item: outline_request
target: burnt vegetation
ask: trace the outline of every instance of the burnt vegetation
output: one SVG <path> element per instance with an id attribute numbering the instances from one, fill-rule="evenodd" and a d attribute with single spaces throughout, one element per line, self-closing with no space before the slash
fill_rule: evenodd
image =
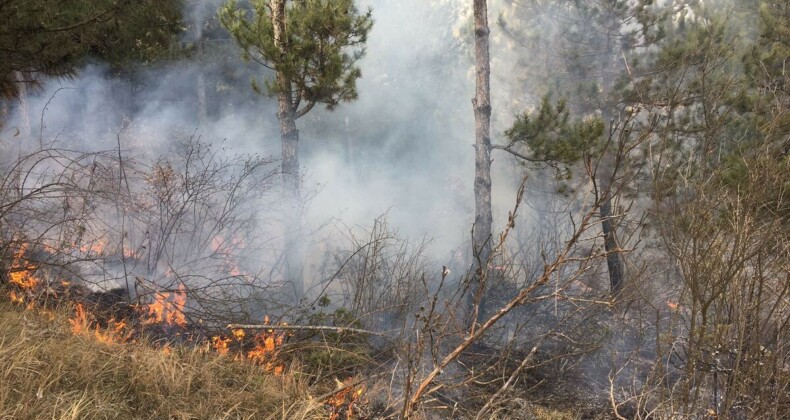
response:
<path id="1" fill-rule="evenodd" d="M 0 51 L 6 59 L 0 70 L 0 418 L 316 418 L 345 419 L 784 418 L 790 413 L 790 99 L 785 65 L 790 51 L 790 2 L 416 0 L 403 2 L 334 0 L 204 1 L 174 2 L 78 1 L 62 8 L 51 1 L 0 2 Z M 414 42 L 401 48 L 395 28 Z M 406 52 L 417 61 L 401 67 Z"/>

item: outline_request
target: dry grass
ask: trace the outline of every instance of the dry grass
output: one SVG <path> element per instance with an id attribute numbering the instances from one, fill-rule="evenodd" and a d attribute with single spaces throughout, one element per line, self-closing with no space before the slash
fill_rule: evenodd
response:
<path id="1" fill-rule="evenodd" d="M 301 419 L 326 418 L 328 414 L 320 402 L 308 397 L 321 392 L 310 388 L 297 374 L 290 373 L 277 377 L 263 372 L 260 368 L 195 349 L 174 349 L 170 354 L 143 344 L 102 344 L 87 336 L 73 336 L 64 313 L 44 314 L 35 310 L 26 311 L 2 301 L 0 310 L 0 419 L 49 418 L 71 419 L 116 418 L 221 419 L 228 418 Z"/>

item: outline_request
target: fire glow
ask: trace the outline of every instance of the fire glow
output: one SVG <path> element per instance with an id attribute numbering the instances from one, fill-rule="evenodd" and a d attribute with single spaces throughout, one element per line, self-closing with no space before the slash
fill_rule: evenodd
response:
<path id="1" fill-rule="evenodd" d="M 97 325 L 90 314 L 87 312 L 82 304 L 76 304 L 74 317 L 69 320 L 71 327 L 72 333 L 76 335 L 91 335 L 99 342 L 106 344 L 122 344 L 130 341 L 133 333 L 130 331 L 126 322 L 122 320 L 115 320 L 113 317 L 108 323 L 107 328 L 102 328 Z"/>
<path id="2" fill-rule="evenodd" d="M 147 305 L 147 319 L 142 323 L 146 325 L 161 324 L 171 326 L 176 326 L 183 327 L 187 325 L 187 320 L 184 312 L 187 296 L 185 287 L 182 283 L 176 291 L 172 293 L 168 292 L 156 292 L 155 299 L 151 304 Z"/>
<path id="3" fill-rule="evenodd" d="M 217 335 L 208 340 L 190 332 L 188 319 L 185 313 L 187 301 L 187 288 L 181 283 L 175 291 L 157 291 L 153 293 L 153 302 L 143 305 L 130 305 L 131 310 L 128 319 L 119 319 L 115 316 L 103 315 L 104 311 L 79 301 L 72 306 L 73 312 L 69 319 L 70 329 L 72 334 L 91 338 L 101 343 L 114 345 L 132 343 L 149 332 L 166 336 L 165 343 L 158 346 L 164 354 L 172 354 L 171 335 L 187 337 L 192 344 L 207 340 L 206 350 L 215 352 L 221 356 L 231 356 L 234 361 L 254 364 L 261 367 L 264 372 L 280 375 L 284 372 L 284 365 L 278 357 L 278 353 L 287 335 L 267 329 L 251 335 L 243 329 L 234 329 L 227 335 Z M 9 268 L 9 283 L 14 287 L 8 293 L 9 301 L 23 305 L 27 303 L 28 310 L 38 308 L 41 304 L 31 297 L 45 288 L 48 282 L 36 277 L 37 266 L 23 262 L 26 249 L 24 245 L 15 255 L 12 263 Z M 59 291 L 73 287 L 69 281 L 61 280 L 56 282 Z M 103 252 L 103 247 L 98 246 L 87 251 L 98 253 Z M 266 317 L 263 324 L 268 325 L 271 321 Z M 54 320 L 54 314 L 50 312 L 50 318 Z M 150 329 L 155 327 L 156 332 Z"/>
<path id="4" fill-rule="evenodd" d="M 338 381 L 338 391 L 329 397 L 324 403 L 330 408 L 330 420 L 339 420 L 343 418 L 347 420 L 355 418 L 354 413 L 359 410 L 360 406 L 365 404 L 364 400 L 365 386 L 356 386 Z M 353 378 L 349 378 L 346 382 L 350 382 Z"/>
<path id="5" fill-rule="evenodd" d="M 264 371 L 273 373 L 280 376 L 284 370 L 284 366 L 280 361 L 277 355 L 285 340 L 286 334 L 282 333 L 278 333 L 270 329 L 262 331 L 252 336 L 253 347 L 245 351 L 244 342 L 248 334 L 242 329 L 233 329 L 231 336 L 214 336 L 211 340 L 211 347 L 219 354 L 224 356 L 229 354 L 232 348 L 237 348 L 241 350 L 234 356 L 234 360 L 239 361 L 246 360 L 254 364 L 262 367 Z M 271 323 L 267 315 L 264 321 L 265 326 Z"/>
<path id="6" fill-rule="evenodd" d="M 23 244 L 14 256 L 14 260 L 11 266 L 9 276 L 10 283 L 15 285 L 24 290 L 30 290 L 39 286 L 41 282 L 32 273 L 38 268 L 34 265 L 24 264 L 23 259 L 24 256 L 27 251 L 27 246 Z"/>

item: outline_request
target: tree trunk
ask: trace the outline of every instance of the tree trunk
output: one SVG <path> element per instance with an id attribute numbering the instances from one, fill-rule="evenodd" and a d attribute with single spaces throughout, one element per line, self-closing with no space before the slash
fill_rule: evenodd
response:
<path id="1" fill-rule="evenodd" d="M 198 61 L 198 71 L 196 79 L 196 86 L 198 113 L 198 122 L 200 126 L 205 127 L 207 123 L 207 116 L 206 77 L 203 69 L 204 59 L 204 43 L 202 39 L 197 39 Z"/>
<path id="2" fill-rule="evenodd" d="M 617 295 L 622 289 L 624 277 L 624 272 L 622 263 L 619 256 L 619 245 L 616 236 L 616 229 L 612 217 L 612 200 L 608 192 L 606 192 L 607 196 L 601 204 L 600 211 L 600 215 L 602 219 L 602 229 L 604 237 L 604 245 L 607 256 L 607 261 L 610 283 L 610 291 L 612 295 Z"/>
<path id="3" fill-rule="evenodd" d="M 27 86 L 27 82 L 21 71 L 15 71 L 14 76 L 19 86 L 18 105 L 20 121 L 20 126 L 19 128 L 21 136 L 25 141 L 29 140 L 32 133 L 30 116 L 29 113 L 29 100 Z"/>
<path id="4" fill-rule="evenodd" d="M 303 271 L 304 260 L 300 238 L 301 224 L 300 168 L 298 156 L 298 142 L 299 138 L 293 113 L 286 115 L 281 114 L 280 120 L 281 132 L 282 152 L 283 204 L 285 223 L 285 260 L 286 280 L 293 288 L 295 301 L 299 302 L 304 296 Z"/>
<path id="5" fill-rule="evenodd" d="M 282 160 L 281 164 L 283 183 L 283 214 L 285 222 L 285 279 L 293 288 L 295 301 L 298 303 L 303 297 L 304 293 L 303 274 L 303 255 L 300 239 L 301 215 L 300 168 L 298 156 L 298 131 L 296 127 L 296 111 L 294 104 L 291 82 L 283 71 L 278 70 L 276 77 L 278 96 L 278 118 L 280 123 L 282 150 Z M 281 54 L 286 54 L 286 15 L 286 0 L 271 0 L 271 4 L 274 41 Z"/>
<path id="6" fill-rule="evenodd" d="M 490 79 L 489 30 L 487 15 L 487 0 L 474 0 L 473 8 L 475 31 L 475 49 L 476 79 L 475 96 L 472 100 L 475 118 L 475 180 L 474 184 L 475 200 L 475 220 L 473 240 L 476 275 L 470 296 L 472 299 L 479 298 L 482 310 L 487 267 L 492 247 L 492 224 L 490 158 L 491 151 L 490 128 L 491 109 L 490 94 Z M 476 317 L 478 319 L 483 315 L 481 309 Z"/>

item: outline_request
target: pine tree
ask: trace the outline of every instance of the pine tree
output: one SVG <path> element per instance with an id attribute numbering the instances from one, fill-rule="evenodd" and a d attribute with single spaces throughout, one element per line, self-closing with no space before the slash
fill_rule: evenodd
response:
<path id="1" fill-rule="evenodd" d="M 476 321 L 482 316 L 484 307 L 483 296 L 485 289 L 484 282 L 487 276 L 483 271 L 487 271 L 492 247 L 492 225 L 493 221 L 491 199 L 491 147 L 490 128 L 491 124 L 490 67 L 488 11 L 487 0 L 474 0 L 473 5 L 475 49 L 475 96 L 472 100 L 475 118 L 475 177 L 474 184 L 475 206 L 475 216 L 473 242 L 473 255 L 476 262 L 474 281 L 475 283 L 470 297 L 477 300 L 480 304 Z"/>
<path id="2" fill-rule="evenodd" d="M 34 0 L 30 1 L 0 1 L 0 49 L 4 56 L 0 63 L 0 98 L 15 98 L 28 87 L 38 87 L 45 77 L 74 76 L 86 57 L 93 57 L 112 63 L 120 63 L 130 60 L 146 60 L 159 53 L 167 47 L 173 34 L 177 33 L 182 3 L 178 0 L 76 0 L 65 3 L 57 0 Z"/>
<path id="3" fill-rule="evenodd" d="M 252 0 L 248 8 L 241 7 L 232 0 L 220 10 L 220 19 L 244 51 L 243 58 L 255 61 L 275 72 L 274 80 L 265 80 L 265 92 L 277 98 L 282 147 L 282 167 L 285 213 L 289 224 L 286 236 L 286 275 L 293 286 L 296 299 L 301 299 L 304 293 L 301 250 L 298 243 L 299 213 L 301 199 L 297 120 L 312 110 L 315 105 L 323 103 L 330 111 L 342 102 L 348 102 L 357 99 L 356 82 L 362 74 L 356 63 L 364 54 L 367 36 L 373 24 L 370 10 L 360 14 L 353 0 Z M 253 90 L 264 92 L 258 83 L 253 82 Z"/>
<path id="4" fill-rule="evenodd" d="M 594 179 L 596 198 L 600 205 L 601 226 L 606 254 L 611 293 L 618 294 L 625 283 L 625 271 L 617 231 L 621 215 L 615 214 L 613 207 L 623 186 L 616 184 L 622 164 L 616 164 L 614 153 L 616 141 L 628 141 L 628 126 L 635 118 L 626 110 L 629 105 L 622 97 L 626 76 L 625 59 L 635 55 L 635 50 L 657 43 L 664 35 L 661 23 L 668 13 L 651 6 L 652 1 L 598 0 L 552 2 L 532 1 L 528 12 L 540 11 L 546 16 L 522 16 L 526 19 L 537 22 L 543 19 L 556 19 L 563 23 L 556 26 L 557 33 L 519 33 L 510 22 L 501 18 L 500 23 L 509 35 L 523 43 L 537 44 L 550 59 L 545 61 L 552 63 L 535 78 L 551 88 L 546 93 L 562 98 L 555 107 L 545 100 L 537 112 L 521 116 L 507 133 L 510 144 L 500 148 L 512 153 L 524 145 L 529 152 L 516 154 L 529 161 L 540 161 L 565 167 L 565 173 L 570 173 L 568 167 L 588 157 L 597 161 Z M 538 86 L 527 86 L 535 94 L 540 94 Z M 570 123 L 587 118 L 587 123 Z M 579 138 L 566 137 L 571 134 L 580 135 Z M 570 119 L 570 112 L 577 118 Z M 552 55 L 548 50 L 558 51 Z"/>

